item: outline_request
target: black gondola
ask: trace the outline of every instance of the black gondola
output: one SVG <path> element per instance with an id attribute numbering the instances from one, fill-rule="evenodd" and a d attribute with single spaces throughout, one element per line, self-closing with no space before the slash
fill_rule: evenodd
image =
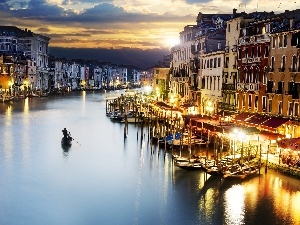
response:
<path id="1" fill-rule="evenodd" d="M 66 137 L 63 137 L 61 140 L 61 144 L 64 146 L 68 146 L 72 145 L 72 140 L 74 139 L 70 136 Z"/>

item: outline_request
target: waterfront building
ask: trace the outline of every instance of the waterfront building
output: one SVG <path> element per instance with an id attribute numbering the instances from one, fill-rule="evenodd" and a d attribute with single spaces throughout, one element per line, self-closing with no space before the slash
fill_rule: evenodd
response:
<path id="1" fill-rule="evenodd" d="M 196 21 L 198 25 L 191 25 L 185 26 L 183 31 L 180 34 L 180 44 L 175 46 L 171 49 L 172 59 L 170 67 L 171 79 L 171 87 L 170 92 L 175 98 L 175 100 L 180 102 L 184 106 L 188 108 L 192 107 L 196 110 L 195 114 L 203 113 L 203 102 L 201 94 L 201 88 L 203 88 L 204 82 L 201 74 L 202 70 L 201 69 L 203 65 L 202 55 L 225 47 L 225 33 L 224 28 L 226 25 L 226 21 L 230 19 L 231 15 L 229 14 L 205 14 L 199 13 Z"/>
<path id="2" fill-rule="evenodd" d="M 270 48 L 270 40 L 269 36 L 271 19 L 274 15 L 273 13 L 267 13 L 258 13 L 252 14 L 254 20 L 249 22 L 248 24 L 240 28 L 240 35 L 238 43 L 238 65 L 237 90 L 237 109 L 240 111 L 246 111 L 252 113 L 261 113 L 266 111 L 266 99 L 265 95 L 266 85 L 266 78 Z"/>
<path id="3" fill-rule="evenodd" d="M 116 78 L 118 82 L 117 85 L 118 86 L 120 87 L 124 85 L 125 86 L 127 86 L 127 68 L 123 67 L 117 67 L 116 70 Z"/>
<path id="4" fill-rule="evenodd" d="M 237 65 L 237 52 L 238 40 L 240 36 L 240 28 L 244 26 L 247 21 L 244 17 L 248 15 L 244 13 L 237 15 L 236 10 L 237 9 L 233 9 L 233 18 L 227 21 L 226 34 L 226 42 L 224 58 L 224 70 L 222 82 L 222 100 L 219 104 L 219 110 L 223 112 L 234 113 L 236 112 L 237 99 L 236 98 L 236 92 L 237 72 L 238 74 Z"/>
<path id="5" fill-rule="evenodd" d="M 152 86 L 156 99 L 160 101 L 165 100 L 168 96 L 169 85 L 170 77 L 169 68 L 161 68 L 155 67 L 157 68 L 153 68 L 154 73 Z"/>
<path id="6" fill-rule="evenodd" d="M 222 99 L 222 84 L 224 57 L 224 51 L 221 50 L 213 52 L 207 53 L 202 55 L 202 66 L 200 75 L 201 81 L 201 105 L 200 114 L 205 115 L 211 116 L 218 113 L 218 106 Z"/>
<path id="7" fill-rule="evenodd" d="M 273 28 L 270 35 L 271 39 L 271 45 L 269 63 L 269 72 L 267 75 L 267 96 L 268 102 L 267 113 L 273 116 L 279 116 L 289 118 L 291 119 L 290 123 L 286 124 L 282 133 L 288 137 L 300 137 L 299 109 L 300 87 L 300 10 L 293 11 L 288 11 L 278 16 L 273 23 Z M 280 26 L 276 26 L 277 23 Z"/>
<path id="8" fill-rule="evenodd" d="M 171 50 L 172 58 L 170 68 L 171 77 L 170 78 L 170 94 L 175 101 L 180 105 L 185 103 L 190 99 L 189 96 L 190 91 L 189 84 L 190 66 L 190 61 L 192 57 L 191 48 L 191 42 L 193 38 L 194 38 L 196 34 L 196 30 L 197 26 L 195 25 L 189 25 L 184 27 L 184 30 L 180 34 L 180 44 L 175 46 Z M 154 75 L 155 77 L 155 72 Z"/>
<path id="9" fill-rule="evenodd" d="M 39 90 L 44 90 L 48 88 L 48 46 L 50 38 L 39 34 L 36 34 L 26 29 L 23 30 L 19 28 L 12 26 L 0 26 L 0 54 L 5 55 L 11 57 L 11 63 L 16 65 L 9 68 L 11 73 L 10 73 L 13 84 L 11 84 L 12 88 L 17 87 L 23 84 L 23 80 L 27 80 L 28 74 L 24 75 L 22 71 L 27 71 L 27 64 L 24 60 L 31 60 L 33 63 L 29 62 L 31 69 L 30 74 L 30 78 L 28 82 L 33 81 L 29 85 L 32 89 Z M 35 66 L 37 67 L 35 69 L 31 68 Z M 20 66 L 23 65 L 24 67 Z"/>

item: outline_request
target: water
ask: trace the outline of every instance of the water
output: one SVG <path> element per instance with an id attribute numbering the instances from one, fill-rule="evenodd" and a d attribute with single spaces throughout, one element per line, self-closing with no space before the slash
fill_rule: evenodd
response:
<path id="1" fill-rule="evenodd" d="M 127 138 L 124 142 L 124 125 L 111 122 L 105 115 L 105 104 L 106 94 L 87 92 L 79 92 L 62 96 L 28 99 L 10 104 L 0 103 L 0 225 L 59 225 L 84 225 L 103 224 L 107 225 L 156 224 L 211 224 L 215 225 L 250 224 L 300 224 L 299 204 L 300 200 L 300 181 L 270 171 L 252 179 L 241 183 L 219 180 L 212 177 L 205 181 L 204 173 L 199 171 L 185 171 L 175 167 L 172 162 L 170 153 L 149 144 L 148 129 L 144 128 L 144 136 L 142 140 L 140 128 L 130 124 Z M 62 149 L 60 142 L 64 126 L 70 131 L 75 140 L 70 149 Z"/>

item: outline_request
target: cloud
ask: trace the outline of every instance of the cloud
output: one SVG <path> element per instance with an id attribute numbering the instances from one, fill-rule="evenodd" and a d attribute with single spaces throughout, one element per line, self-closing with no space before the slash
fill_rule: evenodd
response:
<path id="1" fill-rule="evenodd" d="M 186 0 L 184 1 L 188 4 L 201 4 L 206 3 L 213 2 L 213 0 Z"/>

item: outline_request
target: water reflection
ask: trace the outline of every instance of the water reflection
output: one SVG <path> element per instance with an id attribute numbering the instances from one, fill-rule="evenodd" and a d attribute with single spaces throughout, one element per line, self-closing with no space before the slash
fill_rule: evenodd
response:
<path id="1" fill-rule="evenodd" d="M 244 223 L 245 205 L 245 191 L 243 186 L 239 185 L 235 185 L 229 189 L 225 192 L 225 200 L 224 204 L 225 210 L 225 216 L 224 221 L 225 219 L 225 224 L 231 225 L 240 224 L 246 224 Z"/>
<path id="2" fill-rule="evenodd" d="M 72 93 L 67 96 L 54 97 L 44 100 L 34 99 L 0 107 L 0 146 L 0 188 L 1 224 L 11 225 L 18 224 L 20 220 L 25 224 L 38 225 L 42 221 L 49 221 L 49 224 L 79 225 L 84 224 L 199 224 L 212 224 L 283 224 L 287 225 L 300 224 L 298 204 L 300 200 L 300 181 L 280 175 L 272 171 L 242 182 L 225 181 L 219 178 L 207 176 L 203 171 L 186 171 L 174 166 L 170 150 L 165 150 L 151 144 L 149 137 L 149 129 L 129 124 L 126 138 L 124 138 L 124 124 L 112 123 L 105 115 L 105 95 L 90 93 Z M 75 139 L 70 148 L 65 148 L 60 145 L 62 127 L 67 127 Z M 181 155 L 186 156 L 187 152 L 183 150 Z"/>

